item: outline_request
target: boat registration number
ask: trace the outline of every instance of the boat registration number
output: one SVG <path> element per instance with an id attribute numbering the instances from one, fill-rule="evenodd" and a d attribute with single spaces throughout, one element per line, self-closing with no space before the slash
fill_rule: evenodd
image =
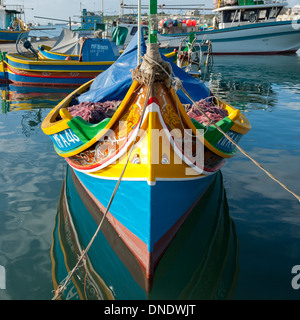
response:
<path id="1" fill-rule="evenodd" d="M 63 131 L 52 135 L 50 137 L 57 148 L 63 151 L 67 151 L 79 146 L 83 143 L 82 142 L 76 134 L 70 129 L 67 129 Z"/>
<path id="2" fill-rule="evenodd" d="M 235 150 L 235 145 L 225 137 L 222 137 L 215 146 L 226 152 L 231 152 Z M 227 133 L 228 136 L 237 144 L 240 140 L 242 136 L 243 135 L 234 131 L 229 130 Z"/>

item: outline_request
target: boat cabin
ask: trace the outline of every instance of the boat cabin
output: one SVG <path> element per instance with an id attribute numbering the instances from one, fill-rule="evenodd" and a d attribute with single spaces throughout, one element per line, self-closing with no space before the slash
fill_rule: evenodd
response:
<path id="1" fill-rule="evenodd" d="M 24 12 L 22 9 L 17 10 L 15 9 L 6 9 L 6 7 L 1 5 L 1 1 L 0 4 L 0 29 L 5 30 L 19 30 L 20 28 L 21 15 L 25 13 Z"/>
<path id="2" fill-rule="evenodd" d="M 242 2 L 247 4 L 245 5 L 231 5 L 219 6 L 219 8 L 212 10 L 218 14 L 216 26 L 221 29 L 256 23 L 259 23 L 276 21 L 277 16 L 279 15 L 283 7 L 287 5 L 287 3 L 264 3 L 264 1 L 255 1 L 260 4 L 254 4 L 254 1 L 247 0 Z"/>
<path id="3" fill-rule="evenodd" d="M 103 21 L 103 13 L 97 12 L 92 12 L 88 11 L 85 9 L 82 10 L 81 21 L 81 29 L 89 29 L 94 31 L 99 30 L 105 30 L 105 25 Z"/>

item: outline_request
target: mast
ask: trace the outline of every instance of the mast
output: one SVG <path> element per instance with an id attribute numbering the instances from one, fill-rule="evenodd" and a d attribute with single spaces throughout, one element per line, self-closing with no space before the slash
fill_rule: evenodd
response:
<path id="1" fill-rule="evenodd" d="M 142 63 L 135 68 L 132 72 L 132 79 L 136 80 L 140 83 L 146 84 L 154 90 L 153 83 L 158 81 L 163 82 L 167 79 L 169 79 L 169 76 L 172 72 L 172 68 L 170 64 L 162 60 L 159 50 L 159 45 L 157 39 L 158 26 L 157 19 L 157 0 L 150 0 L 149 21 L 149 40 L 147 44 L 147 49 L 146 53 L 143 57 Z"/>
<path id="2" fill-rule="evenodd" d="M 139 65 L 141 61 L 141 0 L 138 0 L 138 52 L 137 65 Z"/>
<path id="3" fill-rule="evenodd" d="M 158 22 L 157 19 L 157 0 L 150 0 L 149 11 L 149 28 L 150 32 L 149 39 L 149 43 L 157 43 Z"/>

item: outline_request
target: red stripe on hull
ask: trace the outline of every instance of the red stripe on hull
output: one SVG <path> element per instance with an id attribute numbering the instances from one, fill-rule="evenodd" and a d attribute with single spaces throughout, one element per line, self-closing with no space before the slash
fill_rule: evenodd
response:
<path id="1" fill-rule="evenodd" d="M 82 85 L 82 83 L 50 83 L 32 82 L 24 82 L 9 80 L 9 83 L 12 83 L 17 85 L 24 86 L 33 87 L 31 86 L 38 87 L 78 87 Z"/>

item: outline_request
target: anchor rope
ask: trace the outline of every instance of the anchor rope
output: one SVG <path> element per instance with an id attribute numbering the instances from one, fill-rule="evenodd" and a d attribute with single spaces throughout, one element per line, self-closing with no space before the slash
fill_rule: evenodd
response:
<path id="1" fill-rule="evenodd" d="M 137 140 L 137 138 L 141 128 L 143 118 L 144 118 L 146 107 L 150 97 L 150 93 L 153 91 L 154 75 L 153 72 L 150 78 L 148 89 L 146 95 L 145 101 L 142 112 L 139 124 L 136 135 L 129 152 L 127 159 L 120 176 L 115 187 L 108 204 L 101 220 L 93 236 L 87 246 L 85 250 L 83 250 L 76 264 L 73 269 L 69 272 L 62 285 L 58 286 L 58 287 L 52 300 L 57 300 L 65 289 L 67 285 L 73 276 L 75 272 L 78 268 L 80 264 L 85 258 L 96 237 L 100 231 L 103 223 L 114 199 L 120 184 L 123 177 L 133 150 Z"/>
<path id="2" fill-rule="evenodd" d="M 182 82 L 179 78 L 174 76 L 174 90 L 177 91 L 180 89 L 190 100 L 194 106 L 196 106 L 203 116 L 205 116 L 208 120 L 211 125 L 212 125 L 221 133 L 245 156 L 249 159 L 259 168 L 268 175 L 271 179 L 277 183 L 288 192 L 294 196 L 299 202 L 300 204 L 300 196 L 298 195 L 294 192 L 267 170 L 257 161 L 252 157 L 242 148 L 229 136 L 205 113 L 199 105 L 195 103 L 195 102 L 183 86 Z M 148 57 L 149 60 L 153 63 L 160 67 L 169 77 L 172 77 L 161 65 L 154 60 Z"/>

